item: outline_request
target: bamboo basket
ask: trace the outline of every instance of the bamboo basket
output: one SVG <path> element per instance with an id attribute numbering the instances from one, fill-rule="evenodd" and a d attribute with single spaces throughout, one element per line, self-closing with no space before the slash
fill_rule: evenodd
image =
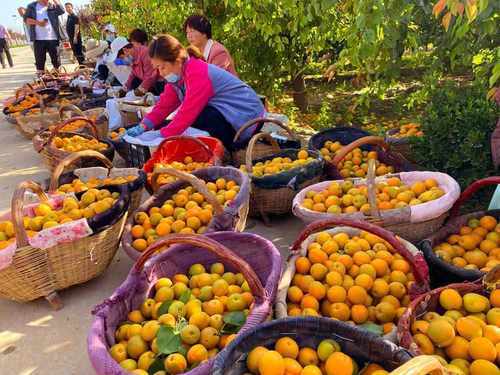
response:
<path id="1" fill-rule="evenodd" d="M 72 172 L 63 175 L 64 170 L 73 164 L 84 158 L 93 158 L 101 162 L 107 170 L 106 177 L 109 176 L 113 167 L 113 163 L 103 155 L 101 153 L 91 150 L 85 150 L 87 151 L 76 152 L 71 154 L 60 163 L 55 169 L 51 175 L 49 186 L 49 193 L 55 193 L 60 185 L 60 181 L 63 180 L 63 183 L 69 183 L 78 176 L 74 175 L 83 173 L 88 177 L 102 177 L 102 169 L 98 167 L 82 168 Z M 136 175 L 137 179 L 127 184 L 130 195 L 130 201 L 128 211 L 129 214 L 133 213 L 141 204 L 143 195 L 146 177 L 145 173 L 141 170 L 136 168 L 125 168 L 122 172 Z M 104 185 L 99 188 L 104 188 L 108 185 Z"/>
<path id="2" fill-rule="evenodd" d="M 108 148 L 101 153 L 109 159 L 112 160 L 114 156 L 114 150 L 113 146 L 110 142 L 97 138 L 97 130 L 94 123 L 89 119 L 82 117 L 77 117 L 68 120 L 57 125 L 52 131 L 39 133 L 41 139 L 33 138 L 34 149 L 40 154 L 45 164 L 51 172 L 57 167 L 57 165 L 71 153 L 57 148 L 53 144 L 53 140 L 56 135 L 64 137 L 70 137 L 77 134 L 88 139 L 98 139 L 99 141 L 107 144 Z M 92 135 L 81 134 L 68 132 L 61 132 L 64 126 L 76 120 L 84 120 L 90 129 Z M 86 163 L 74 164 L 75 168 L 79 167 L 94 166 L 96 161 L 90 161 Z M 47 141 L 43 141 L 44 136 L 48 135 Z"/>
<path id="3" fill-rule="evenodd" d="M 316 348 L 323 340 L 332 339 L 341 345 L 342 352 L 348 355 L 363 369 L 363 364 L 376 363 L 382 365 L 387 369 L 393 369 L 404 364 L 411 358 L 406 351 L 393 343 L 378 336 L 372 332 L 360 330 L 343 322 L 329 319 L 314 317 L 293 317 L 265 322 L 242 334 L 231 343 L 216 359 L 211 375 L 243 375 L 249 373 L 246 363 L 249 352 L 257 346 L 263 346 L 273 351 L 276 341 L 283 337 L 289 337 L 296 341 L 299 347 L 307 347 Z"/>
<path id="4" fill-rule="evenodd" d="M 446 241 L 447 237 L 453 234 L 459 233 L 460 228 L 468 223 L 469 219 L 480 218 L 486 215 L 491 215 L 500 221 L 500 210 L 483 210 L 459 216 L 461 206 L 475 194 L 479 190 L 484 187 L 500 184 L 500 176 L 494 176 L 479 180 L 473 183 L 463 192 L 450 211 L 450 216 L 444 226 L 429 234 L 419 245 L 423 252 L 429 265 L 432 269 L 431 278 L 435 286 L 441 286 L 450 283 L 456 283 L 466 281 L 474 281 L 484 276 L 486 274 L 480 270 L 459 268 L 443 260 L 434 253 L 433 248 L 439 244 Z"/>
<path id="5" fill-rule="evenodd" d="M 61 106 L 59 110 L 59 116 L 61 120 L 63 120 L 69 117 L 64 115 L 69 112 L 71 119 L 71 114 L 77 115 L 75 117 L 85 117 L 89 119 L 96 125 L 97 133 L 97 137 L 100 139 L 106 139 L 108 136 L 109 128 L 109 124 L 106 113 L 105 108 L 96 108 L 88 110 L 83 111 L 78 107 L 72 104 L 66 104 L 68 105 Z"/>
<path id="6" fill-rule="evenodd" d="M 173 183 L 163 186 L 157 190 L 155 194 L 143 203 L 135 212 L 148 212 L 153 207 L 159 207 L 174 194 L 179 190 L 189 185 L 193 186 L 212 206 L 214 210 L 214 214 L 212 219 L 208 225 L 207 232 L 224 231 L 234 231 L 241 232 L 245 229 L 248 212 L 250 184 L 245 174 L 231 167 L 209 167 L 211 168 L 200 169 L 190 174 L 176 170 L 172 168 L 161 168 L 156 171 L 152 177 L 152 181 L 155 187 L 157 177 L 161 174 L 169 174 L 179 179 Z M 225 208 L 220 204 L 213 193 L 206 186 L 204 181 L 215 181 L 221 177 L 234 180 L 239 184 L 240 190 L 234 199 Z M 131 216 L 127 222 L 122 240 L 122 245 L 125 252 L 135 261 L 142 254 L 132 247 L 133 237 L 132 239 L 131 231 L 134 224 L 134 217 Z"/>
<path id="7" fill-rule="evenodd" d="M 39 185 L 30 181 L 26 181 L 19 184 L 12 198 L 11 214 L 15 229 L 17 243 L 17 247 L 10 265 L 0 271 L 0 297 L 19 302 L 28 302 L 42 297 L 46 298 L 53 308 L 60 309 L 63 305 L 58 295 L 57 291 L 88 281 L 100 275 L 106 270 L 113 258 L 118 248 L 121 234 L 126 218 L 126 213 L 122 212 L 121 216 L 116 218 L 107 228 L 91 236 L 80 239 L 71 243 L 60 244 L 50 248 L 44 249 L 35 248 L 29 245 L 28 238 L 23 223 L 23 197 L 28 190 L 35 192 L 41 202 L 47 202 L 48 198 Z M 124 199 L 128 202 L 128 198 L 125 193 Z M 8 217 L 10 213 L 5 213 L 4 218 Z"/>
<path id="8" fill-rule="evenodd" d="M 115 343 L 115 337 L 109 332 L 114 332 L 119 324 L 127 319 L 127 315 L 131 308 L 137 308 L 153 291 L 155 282 L 162 277 L 171 277 L 176 274 L 185 272 L 194 263 L 200 263 L 208 266 L 214 262 L 222 262 L 229 271 L 242 273 L 247 281 L 255 299 L 244 325 L 238 332 L 238 336 L 266 320 L 272 307 L 272 301 L 275 295 L 277 283 L 281 269 L 281 257 L 273 243 L 255 234 L 228 232 L 218 232 L 200 236 L 176 234 L 164 237 L 151 245 L 141 256 L 122 285 L 104 302 L 96 306 L 92 312 L 95 317 L 87 339 L 87 346 L 90 359 L 97 375 L 129 375 L 109 354 L 109 348 Z M 212 358 L 183 373 L 187 375 L 202 375 L 211 374 Z"/>
<path id="9" fill-rule="evenodd" d="M 399 138 L 393 137 L 393 135 L 398 133 L 400 129 L 392 129 L 387 131 L 385 137 L 386 142 L 391 146 L 391 150 L 400 154 L 409 161 L 413 161 L 412 151 L 411 146 L 411 138 L 407 137 Z"/>
<path id="10" fill-rule="evenodd" d="M 233 140 L 233 144 L 235 145 L 235 149 L 232 153 L 232 164 L 237 168 L 238 168 L 245 163 L 247 146 L 246 142 L 239 141 L 242 135 L 247 129 L 253 126 L 257 126 L 253 134 L 257 134 L 265 123 L 272 123 L 283 129 L 288 133 L 290 140 L 282 144 L 284 145 L 279 145 L 279 148 L 300 148 L 301 144 L 300 140 L 296 134 L 287 126 L 282 122 L 276 119 L 268 118 L 258 118 L 249 121 L 240 128 L 236 133 Z M 256 159 L 265 157 L 276 152 L 272 144 L 261 142 L 266 140 L 262 140 L 254 145 L 253 157 Z"/>
<path id="11" fill-rule="evenodd" d="M 322 176 L 323 162 L 316 153 L 316 157 L 318 157 L 319 168 L 315 168 L 315 166 L 307 165 L 270 176 L 261 178 L 257 178 L 251 175 L 253 163 L 262 160 L 285 155 L 290 154 L 290 151 L 296 152 L 296 149 L 291 149 L 281 150 L 276 141 L 268 133 L 257 133 L 249 142 L 246 154 L 246 169 L 252 181 L 252 187 L 250 197 L 250 210 L 249 215 L 252 217 L 261 217 L 268 226 L 270 223 L 268 215 L 272 214 L 279 215 L 287 214 L 291 213 L 293 199 L 300 189 L 315 183 L 319 182 Z M 254 147 L 261 138 L 267 139 L 274 151 L 263 158 L 257 160 L 254 156 Z M 278 179 L 280 175 L 284 177 L 274 184 L 274 186 L 265 188 L 256 184 L 257 179 L 261 180 L 265 179 L 272 180 Z M 310 170 L 313 172 L 302 182 L 298 182 L 290 186 L 292 180 L 296 180 L 298 175 L 306 172 Z"/>
<path id="12" fill-rule="evenodd" d="M 362 230 L 373 234 L 388 242 L 393 248 L 395 252 L 400 254 L 409 263 L 414 276 L 415 280 L 408 292 L 411 299 L 415 298 L 429 290 L 429 271 L 423 255 L 416 247 L 409 242 L 396 236 L 388 230 L 379 227 L 366 222 L 339 218 L 333 218 L 328 220 L 318 221 L 308 225 L 298 236 L 290 248 L 290 255 L 286 263 L 278 288 L 278 292 L 275 304 L 275 310 L 277 319 L 288 317 L 287 304 L 287 293 L 296 272 L 295 263 L 296 259 L 301 256 L 306 256 L 311 236 L 321 231 L 327 231 L 332 235 L 341 232 L 349 233 L 351 237 L 358 235 Z M 395 342 L 395 334 L 387 337 Z"/>
<path id="13" fill-rule="evenodd" d="M 442 179 L 454 188 L 445 191 L 446 195 L 440 198 L 443 205 L 439 208 L 443 208 L 442 213 L 438 213 L 432 218 L 427 220 L 421 221 L 412 220 L 412 212 L 413 208 L 411 206 L 383 211 L 379 210 L 376 198 L 376 185 L 379 180 L 392 177 L 396 177 L 405 180 L 406 173 L 398 174 L 390 174 L 378 177 L 375 176 L 375 162 L 371 159 L 368 164 L 368 174 L 366 179 L 356 178 L 352 180 L 355 186 L 362 184 L 366 184 L 368 188 L 368 202 L 370 205 L 370 213 L 365 213 L 361 212 L 337 214 L 323 213 L 310 210 L 301 206 L 302 201 L 306 195 L 308 191 L 320 191 L 326 189 L 332 181 L 326 181 L 313 186 L 309 186 L 299 193 L 294 200 L 292 210 L 295 215 L 307 223 L 318 220 L 322 220 L 334 217 L 343 217 L 351 219 L 367 221 L 383 227 L 401 237 L 415 244 L 435 232 L 443 225 L 449 210 L 458 197 L 459 193 L 459 188 L 458 183 L 449 176 L 443 174 Z M 408 172 L 417 174 L 426 172 Z M 428 207 L 429 211 L 436 207 Z M 336 182 L 343 182 L 339 180 Z"/>
<path id="14" fill-rule="evenodd" d="M 60 119 L 59 111 L 55 110 L 52 112 L 48 111 L 43 99 L 41 95 L 36 94 L 39 100 L 40 104 L 40 114 L 32 115 L 21 115 L 17 117 L 17 129 L 21 135 L 28 139 L 32 139 L 35 135 L 41 131 L 47 129 L 51 125 L 58 122 Z"/>

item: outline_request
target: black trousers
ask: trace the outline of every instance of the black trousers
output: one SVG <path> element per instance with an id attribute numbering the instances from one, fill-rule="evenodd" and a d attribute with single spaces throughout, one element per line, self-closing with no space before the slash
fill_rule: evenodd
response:
<path id="1" fill-rule="evenodd" d="M 206 106 L 195 121 L 191 126 L 198 129 L 208 132 L 211 136 L 220 140 L 224 145 L 226 149 L 231 150 L 233 145 L 233 140 L 236 132 L 232 125 L 230 124 L 218 110 L 213 107 Z"/>
<path id="2" fill-rule="evenodd" d="M 70 42 L 73 53 L 79 64 L 80 65 L 82 65 L 84 63 L 85 59 L 83 52 L 83 47 L 81 39 L 75 44 L 71 39 Z"/>
<path id="3" fill-rule="evenodd" d="M 45 70 L 46 54 L 48 53 L 50 57 L 53 66 L 57 69 L 59 68 L 61 64 L 60 62 L 59 49 L 59 40 L 34 40 L 34 47 L 35 63 L 37 71 L 41 71 Z"/>
<path id="4" fill-rule="evenodd" d="M 10 52 L 8 44 L 5 38 L 0 38 L 0 60 L 3 67 L 4 69 L 6 66 L 3 53 L 5 52 L 5 54 L 7 57 L 8 62 L 11 68 L 12 66 L 13 68 L 13 61 Z"/>

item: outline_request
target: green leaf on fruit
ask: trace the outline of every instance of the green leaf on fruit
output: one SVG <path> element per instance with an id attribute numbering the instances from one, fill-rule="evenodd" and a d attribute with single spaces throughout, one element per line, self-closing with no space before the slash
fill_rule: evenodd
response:
<path id="1" fill-rule="evenodd" d="M 246 322 L 246 315 L 240 311 L 230 312 L 225 314 L 223 318 L 224 324 L 221 330 L 221 334 L 228 334 L 237 333 L 240 329 Z"/>
<path id="2" fill-rule="evenodd" d="M 381 336 L 383 335 L 383 330 L 382 326 L 372 323 L 365 323 L 361 325 L 362 330 L 363 329 L 369 331 L 378 335 Z"/>
<path id="3" fill-rule="evenodd" d="M 161 306 L 159 308 L 157 312 L 158 317 L 164 314 L 168 313 L 168 311 L 170 307 L 173 302 L 173 300 L 169 301 L 167 301 L 163 302 Z"/>
<path id="4" fill-rule="evenodd" d="M 179 352 L 183 349 L 182 343 L 181 339 L 180 334 L 174 332 L 173 328 L 166 326 L 161 326 L 158 332 L 157 337 L 157 343 L 159 351 L 164 354 L 169 354 Z"/>
<path id="5" fill-rule="evenodd" d="M 185 304 L 189 301 L 191 296 L 191 291 L 189 290 L 187 290 L 183 292 L 179 298 L 179 300 Z"/>
<path id="6" fill-rule="evenodd" d="M 158 356 L 150 366 L 148 369 L 148 373 L 149 375 L 153 375 L 159 371 L 163 371 L 165 370 L 164 365 L 164 361 L 163 357 Z"/>

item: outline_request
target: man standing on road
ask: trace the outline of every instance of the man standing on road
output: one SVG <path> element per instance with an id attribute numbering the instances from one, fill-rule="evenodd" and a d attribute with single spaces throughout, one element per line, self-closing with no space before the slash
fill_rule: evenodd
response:
<path id="1" fill-rule="evenodd" d="M 82 49 L 82 39 L 80 29 L 80 24 L 78 16 L 74 12 L 72 3 L 65 3 L 65 8 L 68 15 L 66 26 L 66 31 L 75 57 L 81 66 L 84 62 L 85 58 Z"/>
<path id="2" fill-rule="evenodd" d="M 60 65 L 59 48 L 59 42 L 62 38 L 59 21 L 59 16 L 65 13 L 64 9 L 58 0 L 37 0 L 28 5 L 25 15 L 25 19 L 30 29 L 30 38 L 34 43 L 34 49 L 36 69 L 38 74 L 43 74 L 45 68 L 46 56 L 47 52 L 55 69 L 59 69 Z"/>
<path id="3" fill-rule="evenodd" d="M 5 52 L 8 62 L 11 68 L 13 67 L 13 63 L 9 48 L 9 43 L 11 39 L 10 35 L 7 29 L 2 25 L 0 25 L 0 59 L 3 69 L 7 68 L 6 67 L 6 66 L 3 53 Z"/>

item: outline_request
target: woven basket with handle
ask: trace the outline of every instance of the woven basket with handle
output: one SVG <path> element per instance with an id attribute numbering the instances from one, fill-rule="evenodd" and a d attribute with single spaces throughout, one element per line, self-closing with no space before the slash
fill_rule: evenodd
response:
<path id="1" fill-rule="evenodd" d="M 85 117 L 92 121 L 96 126 L 97 131 L 97 135 L 99 139 L 106 139 L 108 135 L 109 129 L 109 124 L 105 108 L 96 108 L 83 111 L 78 107 L 72 104 L 67 104 L 59 108 L 59 116 L 61 120 L 73 117 Z"/>
<path id="2" fill-rule="evenodd" d="M 319 220 L 324 220 L 333 217 L 343 217 L 351 219 L 368 221 L 383 227 L 401 237 L 415 244 L 438 230 L 443 224 L 448 214 L 446 207 L 451 208 L 451 204 L 458 198 L 459 190 L 458 184 L 451 177 L 440 173 L 440 177 L 449 181 L 455 188 L 450 191 L 445 191 L 445 195 L 437 200 L 441 199 L 441 202 L 450 201 L 448 206 L 443 203 L 439 208 L 441 211 L 435 213 L 432 219 L 421 221 L 412 220 L 412 206 L 408 206 L 386 210 L 379 210 L 376 197 L 376 185 L 380 182 L 392 177 L 396 177 L 400 179 L 404 182 L 407 175 L 417 176 L 425 172 L 410 172 L 399 174 L 389 174 L 379 177 L 375 177 L 375 164 L 374 160 L 369 160 L 367 177 L 366 179 L 356 178 L 352 179 L 354 186 L 365 185 L 368 187 L 368 202 L 370 205 L 370 213 L 364 213 L 362 212 L 335 214 L 314 211 L 302 206 L 302 202 L 306 196 L 308 191 L 323 191 L 333 182 L 342 183 L 342 180 L 322 182 L 305 188 L 295 197 L 292 210 L 295 215 L 307 223 Z M 428 177 L 421 177 L 421 181 Z M 429 212 L 432 212 L 431 207 Z"/>
<path id="3" fill-rule="evenodd" d="M 47 202 L 49 198 L 43 191 L 41 187 L 33 182 L 27 181 L 19 184 L 13 195 L 11 211 L 3 214 L 1 220 L 11 219 L 14 224 L 17 246 L 10 265 L 0 270 L 0 297 L 19 302 L 28 302 L 44 296 L 55 309 L 62 308 L 62 303 L 58 296 L 57 291 L 88 281 L 102 274 L 107 268 L 117 251 L 121 234 L 126 218 L 126 209 L 128 205 L 128 194 L 126 189 L 121 189 L 121 195 L 116 205 L 116 215 L 112 218 L 108 218 L 106 212 L 99 215 L 106 215 L 107 226 L 102 230 L 92 235 L 70 243 L 64 243 L 45 249 L 35 248 L 29 245 L 28 238 L 23 223 L 23 199 L 26 191 L 32 191 L 37 194 L 41 202 Z M 100 220 L 97 214 L 96 220 Z"/>
<path id="4" fill-rule="evenodd" d="M 378 159 L 380 162 L 393 167 L 395 172 L 410 171 L 416 170 L 417 168 L 407 160 L 399 153 L 392 151 L 391 146 L 386 143 L 382 137 L 370 136 L 366 136 L 355 140 L 349 144 L 341 148 L 334 157 L 332 161 L 327 161 L 326 164 L 325 170 L 328 177 L 334 179 L 343 179 L 339 172 L 338 167 L 339 163 L 344 159 L 346 155 L 355 149 L 367 146 L 372 146 L 374 150 L 376 150 L 378 155 Z"/>
<path id="5" fill-rule="evenodd" d="M 171 277 L 179 273 L 185 273 L 193 263 L 201 263 L 206 267 L 215 262 L 222 262 L 228 271 L 242 273 L 247 280 L 255 300 L 245 323 L 237 335 L 243 334 L 265 320 L 270 313 L 281 269 L 281 258 L 279 252 L 271 242 L 257 235 L 247 233 L 217 232 L 201 236 L 176 234 L 165 237 L 152 244 L 142 255 L 130 272 L 124 283 L 111 296 L 92 311 L 95 317 L 87 340 L 89 356 L 97 375 L 124 375 L 128 374 L 108 353 L 109 348 L 115 343 L 114 332 L 120 323 L 126 320 L 128 312 L 134 308 L 138 308 L 145 298 L 154 293 L 154 284 L 160 277 Z M 211 359 L 183 374 L 196 375 L 209 374 L 214 359 Z M 153 256 L 157 251 L 170 245 L 175 245 L 157 255 Z"/>
<path id="6" fill-rule="evenodd" d="M 268 176 L 256 177 L 252 175 L 252 168 L 255 163 L 278 157 L 296 157 L 297 149 L 291 149 L 281 150 L 275 140 L 268 133 L 257 133 L 250 141 L 247 149 L 246 158 L 246 169 L 249 174 L 252 181 L 252 186 L 250 198 L 250 217 L 261 216 L 266 223 L 269 223 L 268 215 L 273 214 L 281 215 L 291 213 L 292 203 L 293 199 L 300 189 L 315 183 L 321 179 L 324 165 L 323 161 L 315 151 L 309 151 L 317 160 L 300 167 L 283 172 Z M 253 151 L 255 146 L 260 139 L 266 139 L 274 149 L 273 153 L 263 158 L 255 159 Z"/>
<path id="7" fill-rule="evenodd" d="M 500 210 L 489 210 L 479 211 L 459 216 L 459 212 L 462 205 L 468 200 L 479 190 L 484 187 L 500 184 L 500 176 L 495 176 L 476 181 L 465 190 L 450 211 L 450 217 L 443 227 L 429 234 L 419 245 L 423 252 L 431 269 L 431 279 L 434 286 L 441 286 L 452 282 L 473 281 L 483 277 L 485 273 L 479 270 L 459 268 L 443 260 L 437 256 L 433 250 L 434 247 L 447 240 L 450 235 L 459 233 L 461 227 L 467 225 L 468 221 L 472 219 L 479 219 L 483 216 L 488 215 L 495 217 L 500 222 Z"/>
<path id="8" fill-rule="evenodd" d="M 107 170 L 105 177 L 110 176 L 113 168 L 113 163 L 102 154 L 92 150 L 88 150 L 72 153 L 58 165 L 52 173 L 49 185 L 49 193 L 56 192 L 60 185 L 70 183 L 79 176 L 74 173 L 83 174 L 88 178 L 92 177 L 103 178 L 102 172 L 101 168 L 92 167 L 88 168 L 81 168 L 75 171 L 68 172 L 64 174 L 63 173 L 68 167 L 82 159 L 91 158 L 98 160 L 104 165 Z M 134 175 L 138 178 L 131 182 L 127 183 L 127 187 L 130 194 L 130 201 L 128 211 L 129 214 L 133 213 L 140 205 L 142 198 L 146 177 L 145 173 L 141 170 L 136 168 L 127 168 L 122 171 L 128 175 Z M 98 188 L 106 188 L 106 185 L 104 185 Z"/>
<path id="9" fill-rule="evenodd" d="M 114 149 L 111 143 L 105 140 L 99 139 L 97 136 L 97 130 L 95 124 L 87 118 L 83 117 L 74 117 L 59 124 L 51 131 L 43 132 L 39 133 L 38 137 L 33 137 L 33 144 L 35 149 L 41 156 L 45 164 L 51 172 L 72 152 L 58 149 L 53 143 L 53 139 L 57 136 L 62 137 L 71 137 L 77 134 L 88 139 L 96 139 L 108 145 L 107 149 L 101 152 L 104 156 L 113 161 L 114 153 Z M 61 130 L 68 124 L 76 120 L 80 120 L 85 121 L 86 126 L 90 129 L 92 135 L 83 134 L 71 132 L 61 132 Z M 73 164 L 74 168 L 89 166 L 95 166 L 98 162 L 94 160 L 90 160 L 79 164 Z"/>
<path id="10" fill-rule="evenodd" d="M 277 119 L 267 118 L 258 118 L 249 121 L 238 130 L 234 137 L 233 142 L 235 149 L 232 153 L 232 164 L 238 168 L 245 163 L 246 155 L 247 143 L 240 140 L 243 133 L 248 129 L 256 125 L 258 132 L 264 123 L 272 123 L 286 131 L 289 137 L 289 140 L 279 143 L 278 144 L 280 148 L 300 148 L 301 144 L 300 140 L 296 134 L 287 126 Z M 253 157 L 256 159 L 270 155 L 276 152 L 272 144 L 265 139 L 260 139 L 254 146 Z"/>
<path id="11" fill-rule="evenodd" d="M 382 338 L 371 332 L 360 330 L 343 322 L 330 319 L 313 317 L 294 317 L 265 322 L 240 335 L 216 358 L 211 375 L 241 375 L 250 373 L 246 365 L 246 360 L 250 351 L 257 346 L 264 346 L 273 351 L 277 340 L 283 337 L 289 337 L 295 340 L 300 347 L 306 347 L 317 348 L 321 341 L 328 339 L 332 339 L 339 343 L 342 351 L 356 361 L 358 368 L 362 369 L 364 364 L 375 363 L 382 365 L 385 369 L 390 370 L 402 365 L 411 359 L 409 354 L 403 349 L 391 342 Z"/>
<path id="12" fill-rule="evenodd" d="M 500 267 L 499 265 L 482 278 L 473 282 L 453 283 L 430 291 L 413 300 L 410 305 L 400 319 L 398 325 L 398 340 L 401 346 L 409 350 L 412 355 L 419 355 L 423 354 L 414 340 L 411 330 L 411 326 L 415 320 L 420 319 L 428 312 L 437 312 L 440 314 L 444 313 L 439 301 L 441 292 L 445 289 L 454 289 L 462 296 L 468 293 L 474 293 L 481 294 L 488 297 L 491 291 L 500 288 Z"/>
<path id="13" fill-rule="evenodd" d="M 391 129 L 387 131 L 385 136 L 385 140 L 391 147 L 391 151 L 396 152 L 402 155 L 406 159 L 410 161 L 414 161 L 411 146 L 411 137 L 406 137 L 398 138 L 393 136 L 399 133 L 399 128 L 396 129 Z"/>
<path id="14" fill-rule="evenodd" d="M 208 168 L 200 169 L 190 174 L 176 170 L 172 168 L 161 168 L 156 170 L 152 178 L 153 190 L 156 192 L 138 208 L 135 212 L 148 212 L 153 207 L 161 207 L 163 203 L 172 197 L 177 191 L 190 185 L 194 187 L 212 206 L 214 210 L 214 214 L 212 219 L 208 225 L 207 232 L 220 231 L 244 231 L 246 224 L 246 220 L 248 213 L 250 184 L 247 176 L 237 169 L 230 167 L 210 167 Z M 241 188 L 236 196 L 225 208 L 218 202 L 215 195 L 206 187 L 205 182 L 214 182 L 219 178 L 223 178 L 235 181 Z M 122 246 L 126 253 L 134 260 L 139 258 L 140 254 L 137 250 L 132 247 L 133 240 L 131 230 L 134 224 L 134 217 L 131 216 L 127 222 L 122 240 Z M 175 182 L 161 187 L 162 188 L 156 189 L 156 178 L 161 174 L 170 174 L 179 180 Z"/>
<path id="15" fill-rule="evenodd" d="M 299 235 L 291 247 L 291 252 L 282 275 L 279 286 L 275 306 L 275 310 L 277 318 L 283 318 L 288 316 L 287 307 L 287 294 L 296 270 L 295 265 L 296 259 L 301 256 L 306 256 L 309 244 L 317 232 L 326 231 L 333 235 L 342 232 L 348 233 L 352 236 L 357 236 L 362 230 L 373 234 L 388 242 L 393 248 L 396 253 L 398 253 L 406 259 L 410 265 L 415 281 L 409 291 L 410 298 L 414 298 L 419 295 L 429 290 L 429 275 L 428 268 L 423 255 L 417 248 L 410 243 L 402 239 L 397 237 L 389 231 L 366 222 L 351 220 L 340 218 L 334 218 L 328 220 L 318 221 L 308 225 Z"/>

